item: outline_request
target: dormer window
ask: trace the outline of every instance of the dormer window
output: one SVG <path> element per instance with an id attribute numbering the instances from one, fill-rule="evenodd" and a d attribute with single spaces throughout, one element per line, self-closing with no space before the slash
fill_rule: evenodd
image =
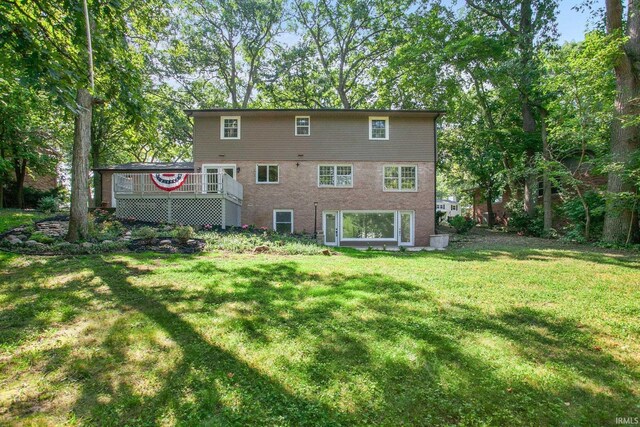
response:
<path id="1" fill-rule="evenodd" d="M 240 116 L 221 116 L 221 139 L 240 139 Z"/>
<path id="2" fill-rule="evenodd" d="M 389 140 L 389 117 L 369 117 L 369 140 Z"/>
<path id="3" fill-rule="evenodd" d="M 310 116 L 295 116 L 295 136 L 310 136 Z"/>

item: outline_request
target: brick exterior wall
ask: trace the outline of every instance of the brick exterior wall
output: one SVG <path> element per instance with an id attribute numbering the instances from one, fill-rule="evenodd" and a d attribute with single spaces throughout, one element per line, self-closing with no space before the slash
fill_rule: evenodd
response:
<path id="1" fill-rule="evenodd" d="M 57 175 L 53 174 L 45 175 L 37 175 L 33 178 L 28 174 L 26 174 L 24 184 L 24 186 L 36 189 L 41 191 L 45 191 L 53 189 L 58 186 L 57 179 Z"/>
<path id="2" fill-rule="evenodd" d="M 233 164 L 241 169 L 235 178 L 243 185 L 244 197 L 242 208 L 242 223 L 271 228 L 273 227 L 273 209 L 294 209 L 294 231 L 313 233 L 314 227 L 314 202 L 318 202 L 317 231 L 322 232 L 322 212 L 330 210 L 415 210 L 415 246 L 429 246 L 429 235 L 434 234 L 434 162 L 338 162 L 342 164 L 352 164 L 354 169 L 353 188 L 317 188 L 318 164 L 329 164 L 337 162 L 299 161 L 282 161 L 276 162 L 244 161 L 234 162 L 226 160 L 223 164 Z M 418 165 L 418 192 L 382 192 L 383 166 L 390 164 Z M 279 184 L 256 184 L 256 167 L 258 163 L 277 163 L 279 167 Z M 202 167 L 203 161 L 195 164 L 196 170 Z M 212 164 L 217 162 L 203 162 L 207 164 Z"/>

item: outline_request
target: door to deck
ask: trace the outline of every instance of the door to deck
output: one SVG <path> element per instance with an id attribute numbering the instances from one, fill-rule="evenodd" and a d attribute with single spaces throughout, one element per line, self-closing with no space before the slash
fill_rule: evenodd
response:
<path id="1" fill-rule="evenodd" d="M 224 165 L 203 165 L 202 170 L 206 177 L 203 181 L 203 192 L 208 193 L 219 193 L 222 187 L 223 183 L 221 182 L 222 178 L 222 172 L 223 172 L 235 179 L 236 173 L 236 165 L 222 164 Z"/>

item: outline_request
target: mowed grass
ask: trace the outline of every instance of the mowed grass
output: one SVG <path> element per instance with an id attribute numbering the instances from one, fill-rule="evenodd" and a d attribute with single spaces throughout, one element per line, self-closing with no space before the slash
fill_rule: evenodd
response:
<path id="1" fill-rule="evenodd" d="M 344 250 L 338 257 L 210 254 L 187 256 L 139 254 L 68 257 L 35 257 L 0 254 L 0 423 L 45 424 L 152 425 L 481 425 L 614 425 L 616 417 L 640 417 L 640 263 L 636 257 L 561 250 L 502 248 L 481 251 L 457 250 L 416 254 L 382 254 Z"/>
<path id="2" fill-rule="evenodd" d="M 19 226 L 24 225 L 31 224 L 35 221 L 45 218 L 48 216 L 53 216 L 50 214 L 46 214 L 33 210 L 5 209 L 0 209 L 0 233 L 3 233 Z"/>

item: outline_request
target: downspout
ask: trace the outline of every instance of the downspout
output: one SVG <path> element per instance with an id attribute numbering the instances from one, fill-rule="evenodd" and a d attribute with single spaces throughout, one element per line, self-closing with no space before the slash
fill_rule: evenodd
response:
<path id="1" fill-rule="evenodd" d="M 437 196 L 437 129 L 437 119 L 442 115 L 438 112 L 434 118 L 434 126 L 433 130 L 434 134 L 434 182 L 433 203 L 434 225 L 434 234 L 437 234 L 437 207 L 436 209 L 437 203 L 436 204 Z"/>

